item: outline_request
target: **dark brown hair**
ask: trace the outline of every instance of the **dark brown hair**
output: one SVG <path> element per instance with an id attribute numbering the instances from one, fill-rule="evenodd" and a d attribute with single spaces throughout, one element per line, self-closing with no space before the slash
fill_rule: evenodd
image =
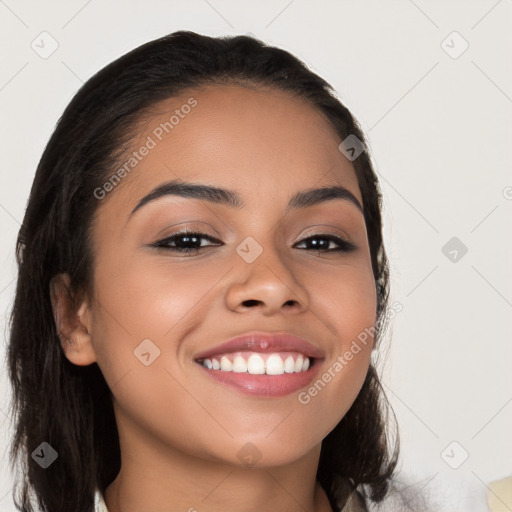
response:
<path id="1" fill-rule="evenodd" d="M 93 191 L 107 181 L 119 164 L 120 156 L 136 135 L 137 122 L 159 101 L 175 96 L 187 89 L 210 84 L 235 83 L 255 87 L 273 87 L 305 99 L 326 117 L 342 140 L 352 134 L 365 143 L 365 149 L 353 162 L 363 200 L 364 214 L 378 299 L 376 342 L 381 338 L 386 320 L 389 291 L 388 263 L 382 238 L 380 189 L 361 129 L 347 108 L 340 102 L 331 86 L 290 53 L 247 36 L 210 37 L 187 31 L 178 31 L 138 47 L 103 68 L 81 87 L 63 113 L 47 145 L 37 168 L 16 247 L 18 278 L 10 325 L 8 356 L 9 377 L 13 387 L 12 412 L 14 431 L 10 452 L 11 467 L 18 461 L 22 478 L 21 489 L 16 488 L 15 503 L 20 510 L 32 512 L 31 494 L 37 498 L 36 510 L 52 512 L 90 512 L 93 508 L 93 495 L 96 488 L 104 491 L 120 471 L 120 451 L 111 393 L 97 364 L 77 366 L 67 360 L 60 344 L 52 311 L 49 290 L 50 279 L 60 272 L 70 274 L 73 295 L 91 289 L 94 262 L 91 246 L 91 222 L 99 202 Z M 398 432 L 392 449 L 387 423 L 388 404 L 375 368 L 371 363 L 361 390 L 348 412 L 323 441 L 317 476 L 332 504 L 346 502 L 348 488 L 357 488 L 369 499 L 378 502 L 384 498 L 398 459 Z M 43 441 L 47 443 L 58 453 L 58 461 L 44 470 L 32 456 Z"/>

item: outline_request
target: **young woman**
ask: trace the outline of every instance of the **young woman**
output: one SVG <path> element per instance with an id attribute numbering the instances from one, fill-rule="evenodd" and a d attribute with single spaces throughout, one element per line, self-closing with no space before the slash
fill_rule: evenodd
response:
<path id="1" fill-rule="evenodd" d="M 380 189 L 360 127 L 328 83 L 287 52 L 246 36 L 213 38 L 182 30 L 140 46 L 102 69 L 80 89 L 61 117 L 37 168 L 17 246 L 19 271 L 8 350 L 15 432 L 11 447 L 12 468 L 18 460 L 23 483 L 15 491 L 15 503 L 25 511 L 77 512 L 190 511 L 361 511 L 385 498 L 398 458 L 398 435 L 392 444 L 387 425 L 387 403 L 370 356 L 377 350 L 388 316 L 388 263 L 382 238 Z"/>

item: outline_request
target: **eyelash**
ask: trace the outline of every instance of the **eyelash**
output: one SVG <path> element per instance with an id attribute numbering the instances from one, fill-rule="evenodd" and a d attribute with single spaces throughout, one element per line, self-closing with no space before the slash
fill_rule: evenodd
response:
<path id="1" fill-rule="evenodd" d="M 193 248 L 181 248 L 169 246 L 168 243 L 184 237 L 193 237 L 205 239 L 215 242 L 220 242 L 220 241 L 210 236 L 200 232 L 188 231 L 186 230 L 181 232 L 176 233 L 171 236 L 151 244 L 152 247 L 163 249 L 184 254 L 188 254 L 200 251 L 205 246 Z M 337 243 L 339 247 L 335 249 L 305 249 L 308 250 L 314 250 L 325 253 L 339 252 L 348 253 L 358 248 L 353 244 L 336 235 L 319 233 L 310 236 L 297 243 L 302 243 L 313 239 L 320 238 Z"/>

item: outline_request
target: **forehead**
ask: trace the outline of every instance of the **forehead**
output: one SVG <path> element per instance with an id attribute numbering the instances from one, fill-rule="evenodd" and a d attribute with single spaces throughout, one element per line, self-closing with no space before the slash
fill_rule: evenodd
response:
<path id="1" fill-rule="evenodd" d="M 127 166 L 121 185 L 115 192 L 116 200 L 133 207 L 141 196 L 162 182 L 172 180 L 196 181 L 239 191 L 247 203 L 257 203 L 266 197 L 292 196 L 295 191 L 310 187 L 339 184 L 347 188 L 362 202 L 354 168 L 338 149 L 341 140 L 323 113 L 306 101 L 287 92 L 271 88 L 250 88 L 237 85 L 210 85 L 205 87 L 189 89 L 176 96 L 153 105 L 136 126 L 131 147 L 121 160 L 121 164 L 135 158 L 134 167 Z"/>

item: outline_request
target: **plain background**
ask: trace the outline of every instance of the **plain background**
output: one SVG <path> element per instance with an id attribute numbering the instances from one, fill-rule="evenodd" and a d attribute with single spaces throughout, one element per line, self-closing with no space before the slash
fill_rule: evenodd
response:
<path id="1" fill-rule="evenodd" d="M 252 34 L 301 58 L 311 69 L 329 81 L 360 122 L 367 137 L 384 196 L 384 236 L 391 267 L 392 299 L 404 307 L 391 324 L 389 348 L 381 366 L 386 391 L 398 419 L 402 444 L 401 479 L 421 492 L 428 492 L 445 500 L 438 510 L 455 510 L 456 504 L 469 503 L 464 510 L 484 511 L 488 482 L 512 475 L 512 345 L 511 341 L 512 283 L 512 172 L 512 0 L 452 1 L 401 0 L 391 1 L 257 1 L 213 0 L 173 1 L 28 1 L 0 0 L 0 44 L 3 49 L 0 76 L 1 135 L 0 208 L 0 306 L 4 353 L 8 332 L 7 321 L 14 295 L 16 272 L 14 247 L 37 163 L 60 115 L 82 83 L 104 66 L 140 44 L 177 30 L 186 29 L 209 35 Z M 7 411 L 11 389 L 3 365 L 0 371 L 0 432 L 1 436 L 0 511 L 14 512 L 11 495 L 12 476 L 8 470 L 7 448 L 11 431 Z M 43 38 L 48 49 L 52 38 L 59 44 L 55 52 L 45 59 L 31 47 Z"/>

